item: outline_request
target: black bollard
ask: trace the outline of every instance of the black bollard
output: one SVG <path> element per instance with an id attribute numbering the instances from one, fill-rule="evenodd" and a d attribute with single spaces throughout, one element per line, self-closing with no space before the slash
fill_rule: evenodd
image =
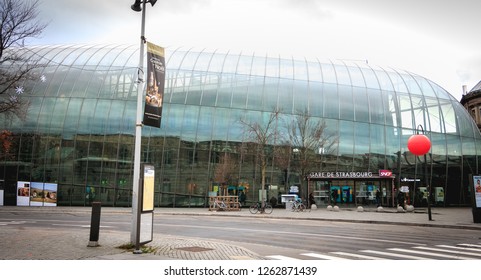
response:
<path id="1" fill-rule="evenodd" d="M 99 234 L 100 223 L 101 209 L 101 203 L 99 202 L 93 202 L 92 205 L 91 223 L 90 228 L 90 237 L 88 247 L 96 247 L 98 246 Z"/>

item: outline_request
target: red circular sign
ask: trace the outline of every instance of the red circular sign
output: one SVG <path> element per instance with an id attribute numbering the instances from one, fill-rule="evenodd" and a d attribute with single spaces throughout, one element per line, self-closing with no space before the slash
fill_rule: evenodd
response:
<path id="1" fill-rule="evenodd" d="M 410 152 L 418 156 L 426 154 L 430 149 L 431 147 L 431 142 L 428 137 L 422 134 L 415 134 L 417 135 L 412 135 L 408 140 L 407 146 Z"/>

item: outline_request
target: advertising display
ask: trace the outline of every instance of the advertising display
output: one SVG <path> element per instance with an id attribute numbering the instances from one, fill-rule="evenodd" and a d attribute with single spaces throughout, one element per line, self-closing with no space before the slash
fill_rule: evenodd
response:
<path id="1" fill-rule="evenodd" d="M 481 208 L 481 176 L 473 176 L 474 188 L 474 199 L 475 207 L 477 208 Z"/>
<path id="2" fill-rule="evenodd" d="M 29 206 L 30 204 L 30 182 L 19 181 L 18 183 L 17 181 L 17 206 Z"/>
<path id="3" fill-rule="evenodd" d="M 57 206 L 57 194 L 58 184 L 54 183 L 30 182 L 18 181 L 17 184 L 17 206 Z"/>
<path id="4" fill-rule="evenodd" d="M 164 49 L 149 42 L 147 42 L 147 86 L 145 98 L 145 103 L 143 123 L 145 125 L 160 128 L 165 80 L 165 66 Z"/>

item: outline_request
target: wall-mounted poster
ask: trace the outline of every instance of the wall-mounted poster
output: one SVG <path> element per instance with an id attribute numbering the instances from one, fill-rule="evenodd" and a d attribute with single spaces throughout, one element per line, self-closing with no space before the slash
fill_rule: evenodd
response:
<path id="1" fill-rule="evenodd" d="M 17 206 L 29 206 L 30 204 L 30 182 L 19 181 L 18 183 L 17 181 Z"/>

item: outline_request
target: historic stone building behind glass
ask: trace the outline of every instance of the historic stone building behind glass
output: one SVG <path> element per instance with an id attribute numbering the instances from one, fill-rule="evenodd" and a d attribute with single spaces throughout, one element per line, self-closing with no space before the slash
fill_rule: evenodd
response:
<path id="1" fill-rule="evenodd" d="M 474 120 L 477 125 L 478 129 L 480 129 L 481 131 L 481 80 L 471 91 L 467 92 L 463 89 L 463 95 L 460 101 L 460 102 L 466 109 Z"/>

